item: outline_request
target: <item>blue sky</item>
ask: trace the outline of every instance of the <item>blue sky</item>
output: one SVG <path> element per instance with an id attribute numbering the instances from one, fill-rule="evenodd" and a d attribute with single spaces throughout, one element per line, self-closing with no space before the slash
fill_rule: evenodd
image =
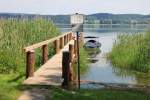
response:
<path id="1" fill-rule="evenodd" d="M 150 0 L 0 0 L 0 12 L 20 13 L 26 13 L 45 14 L 54 14 L 52 15 L 61 14 L 71 14 L 76 13 L 76 12 L 85 14 L 100 13 L 106 13 L 123 14 L 130 13 L 139 14 L 150 14 Z"/>

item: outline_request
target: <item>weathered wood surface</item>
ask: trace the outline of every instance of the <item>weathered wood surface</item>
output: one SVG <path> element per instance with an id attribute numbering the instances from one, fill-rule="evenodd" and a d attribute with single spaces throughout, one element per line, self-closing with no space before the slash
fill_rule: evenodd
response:
<path id="1" fill-rule="evenodd" d="M 62 52 L 64 51 L 68 51 L 69 49 L 69 44 L 74 44 L 74 42 L 72 39 L 64 48 L 60 50 L 60 52 L 56 54 L 42 66 L 35 72 L 33 77 L 30 77 L 23 82 L 23 84 L 30 85 L 61 85 L 62 81 L 63 81 L 62 78 Z"/>

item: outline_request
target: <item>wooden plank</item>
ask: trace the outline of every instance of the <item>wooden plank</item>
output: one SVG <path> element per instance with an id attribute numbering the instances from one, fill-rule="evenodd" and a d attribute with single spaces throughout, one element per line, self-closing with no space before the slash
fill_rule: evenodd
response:
<path id="1" fill-rule="evenodd" d="M 28 85 L 58 85 L 60 86 L 63 80 L 62 77 L 62 52 L 64 51 L 68 51 L 69 49 L 69 44 L 74 44 L 74 42 L 75 41 L 71 40 L 59 53 L 55 55 L 50 59 L 42 66 L 35 72 L 33 77 L 30 77 L 23 82 L 23 84 Z"/>

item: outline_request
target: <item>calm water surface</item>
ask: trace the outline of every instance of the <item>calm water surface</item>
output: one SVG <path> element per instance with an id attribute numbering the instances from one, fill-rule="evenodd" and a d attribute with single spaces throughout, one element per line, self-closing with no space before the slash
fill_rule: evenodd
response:
<path id="1" fill-rule="evenodd" d="M 106 53 L 110 52 L 114 42 L 115 42 L 116 39 L 118 34 L 136 34 L 140 32 L 142 32 L 148 29 L 148 27 L 126 27 L 128 26 L 124 27 L 105 27 L 105 29 L 102 27 L 96 27 L 96 28 L 92 26 L 87 26 L 89 27 L 84 28 L 84 36 L 98 36 L 99 38 L 99 42 L 103 45 L 100 47 L 101 53 L 97 54 L 95 58 L 99 60 L 95 63 L 93 63 L 89 64 L 88 71 L 81 75 L 81 79 L 83 80 L 87 80 L 99 82 L 110 83 L 116 83 L 133 84 L 139 84 L 150 85 L 150 75 L 146 74 L 138 73 L 132 71 L 115 68 L 106 58 Z M 61 31 L 66 32 L 66 31 L 70 31 L 70 28 L 64 28 L 60 27 Z"/>
<path id="2" fill-rule="evenodd" d="M 132 84 L 137 82 L 136 81 L 134 77 L 130 76 L 120 76 L 116 74 L 114 69 L 113 68 L 112 64 L 106 59 L 106 53 L 107 53 L 112 50 L 111 49 L 116 38 L 119 33 L 117 32 L 110 32 L 106 33 L 100 32 L 96 32 L 92 31 L 94 32 L 86 32 L 85 36 L 86 35 L 89 36 L 89 35 L 93 34 L 92 35 L 100 37 L 99 40 L 99 42 L 103 45 L 100 47 L 101 53 L 100 53 L 94 58 L 98 59 L 98 62 L 94 63 L 92 63 L 88 66 L 90 66 L 88 72 L 86 74 L 82 75 L 82 78 L 81 79 L 94 81 L 98 82 L 113 83 L 128 83 Z"/>

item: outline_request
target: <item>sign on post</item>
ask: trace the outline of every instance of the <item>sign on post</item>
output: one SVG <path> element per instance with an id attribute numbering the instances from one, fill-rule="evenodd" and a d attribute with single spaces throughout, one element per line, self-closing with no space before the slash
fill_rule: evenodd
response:
<path id="1" fill-rule="evenodd" d="M 83 26 L 84 20 L 84 16 L 85 15 L 81 14 L 76 13 L 76 14 L 71 15 L 71 20 L 70 20 L 72 27 L 72 31 L 79 32 L 83 32 Z"/>
<path id="2" fill-rule="evenodd" d="M 83 14 L 74 14 L 72 15 L 71 16 L 71 24 L 83 24 L 84 22 L 84 18 Z"/>
<path id="3" fill-rule="evenodd" d="M 78 62 L 77 66 L 78 64 L 78 85 L 80 90 L 80 59 L 79 46 L 79 32 L 83 32 L 83 26 L 84 20 L 84 16 L 81 14 L 76 13 L 76 14 L 71 15 L 70 21 L 72 26 L 72 31 L 76 32 L 77 34 L 76 33 L 77 41 L 77 56 L 78 54 L 77 58 L 78 56 L 78 61 L 76 62 Z"/>

